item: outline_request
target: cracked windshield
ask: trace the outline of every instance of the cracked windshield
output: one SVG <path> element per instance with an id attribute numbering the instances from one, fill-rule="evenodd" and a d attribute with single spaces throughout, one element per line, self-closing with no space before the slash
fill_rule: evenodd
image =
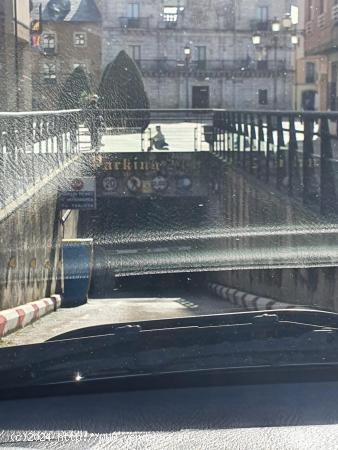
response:
<path id="1" fill-rule="evenodd" d="M 329 317 L 338 329 L 338 161 L 338 50 L 338 6 L 334 0 L 0 0 L 0 380 L 3 387 L 74 379 L 78 381 L 93 376 L 154 371 L 160 367 L 158 351 L 169 352 L 183 344 L 177 334 L 163 338 L 163 330 L 205 328 L 216 321 L 235 324 L 261 318 L 279 323 L 283 318 L 304 322 L 309 313 L 314 324 L 324 326 L 319 317 Z M 92 351 L 74 351 L 78 342 L 99 336 L 111 339 L 113 360 L 97 347 Z M 184 359 L 184 353 L 166 368 L 207 366 L 202 356 Z M 143 349 L 140 337 L 155 333 Z M 237 357 L 237 364 L 249 364 L 248 359 Z M 277 339 L 275 334 L 265 330 L 269 339 Z M 125 341 L 132 342 L 127 357 Z M 202 346 L 204 336 L 195 339 Z"/>

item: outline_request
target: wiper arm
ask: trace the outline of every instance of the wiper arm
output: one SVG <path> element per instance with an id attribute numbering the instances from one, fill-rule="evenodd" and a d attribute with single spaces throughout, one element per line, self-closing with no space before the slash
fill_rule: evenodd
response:
<path id="1" fill-rule="evenodd" d="M 252 311 L 236 312 L 203 316 L 196 316 L 180 318 L 151 320 L 129 323 L 109 324 L 83 328 L 64 333 L 48 340 L 50 341 L 99 336 L 115 333 L 116 328 L 122 328 L 126 326 L 139 326 L 144 331 L 149 330 L 155 330 L 167 328 L 200 327 L 228 325 L 235 325 L 252 323 L 255 317 L 266 314 L 271 315 L 271 310 L 256 312 Z M 272 313 L 277 315 L 279 321 L 289 321 L 312 325 L 320 327 L 329 327 L 338 328 L 338 314 L 326 311 L 307 309 L 284 309 L 282 310 L 276 310 Z"/>
<path id="2" fill-rule="evenodd" d="M 142 373 L 156 373 L 164 368 L 168 370 L 185 370 L 197 368 L 228 367 L 235 365 L 247 366 L 260 364 L 273 365 L 284 363 L 338 361 L 338 330 L 305 323 L 279 320 L 278 313 L 254 315 L 251 322 L 231 325 L 200 327 L 186 327 L 170 329 L 144 330 L 140 327 L 129 326 L 116 329 L 114 334 L 80 339 L 74 339 L 24 347 L 0 349 L 1 361 L 6 361 L 0 368 L 0 383 L 3 387 L 16 385 L 24 383 L 33 384 L 56 381 L 72 380 L 77 372 L 88 378 L 99 377 L 103 375 L 122 375 Z"/>

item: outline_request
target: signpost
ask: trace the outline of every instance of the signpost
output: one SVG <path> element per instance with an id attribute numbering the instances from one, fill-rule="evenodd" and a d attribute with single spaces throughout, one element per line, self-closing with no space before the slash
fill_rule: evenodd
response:
<path id="1" fill-rule="evenodd" d="M 59 209 L 84 210 L 96 209 L 96 181 L 95 177 L 77 177 L 79 178 L 69 179 L 66 183 L 65 190 L 59 191 L 58 196 L 58 203 Z"/>
<path id="2" fill-rule="evenodd" d="M 95 155 L 94 165 L 96 170 L 97 186 L 97 197 L 116 198 L 148 198 L 156 196 L 176 198 L 177 197 L 206 197 L 208 192 L 208 177 L 207 166 L 204 162 L 207 154 L 177 153 L 156 154 L 152 153 L 140 154 L 133 153 L 127 154 L 106 154 Z"/>

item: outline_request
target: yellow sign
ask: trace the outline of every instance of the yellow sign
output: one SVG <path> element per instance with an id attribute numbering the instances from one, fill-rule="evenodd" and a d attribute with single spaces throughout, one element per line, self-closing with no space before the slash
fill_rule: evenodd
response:
<path id="1" fill-rule="evenodd" d="M 17 264 L 16 259 L 15 257 L 11 257 L 8 263 L 8 267 L 14 269 L 16 268 Z"/>
<path id="2" fill-rule="evenodd" d="M 150 180 L 143 180 L 142 187 L 142 192 L 146 194 L 148 194 L 152 193 L 152 184 Z"/>

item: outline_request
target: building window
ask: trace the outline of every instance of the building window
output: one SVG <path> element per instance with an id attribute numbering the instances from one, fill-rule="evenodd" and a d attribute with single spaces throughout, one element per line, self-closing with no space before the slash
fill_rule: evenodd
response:
<path id="1" fill-rule="evenodd" d="M 267 6 L 259 6 L 258 8 L 257 6 L 257 11 L 256 16 L 257 14 L 256 25 L 256 29 L 259 31 L 267 31 L 269 27 L 268 18 L 269 14 L 269 10 Z"/>
<path id="2" fill-rule="evenodd" d="M 323 14 L 325 9 L 325 1 L 323 0 L 319 0 L 319 14 Z"/>
<path id="3" fill-rule="evenodd" d="M 207 50 L 206 46 L 198 46 L 196 47 L 197 63 L 198 69 L 206 69 L 207 51 Z"/>
<path id="4" fill-rule="evenodd" d="M 140 61 L 141 59 L 141 46 L 139 45 L 130 45 L 129 47 L 129 51 L 130 55 L 134 61 Z"/>
<path id="5" fill-rule="evenodd" d="M 55 50 L 56 46 L 56 35 L 54 34 L 44 34 L 43 37 L 42 43 L 44 49 Z"/>
<path id="6" fill-rule="evenodd" d="M 45 82 L 55 82 L 56 80 L 56 64 L 54 63 L 44 63 L 42 66 L 42 76 Z"/>
<path id="7" fill-rule="evenodd" d="M 308 83 L 314 83 L 316 74 L 315 73 L 315 63 L 311 62 L 306 62 L 305 71 L 305 82 Z"/>
<path id="8" fill-rule="evenodd" d="M 268 20 L 269 11 L 268 6 L 259 6 L 257 9 L 257 20 L 260 22 L 267 22 Z"/>
<path id="9" fill-rule="evenodd" d="M 302 108 L 307 111 L 314 111 L 315 109 L 315 103 L 316 95 L 316 91 L 311 90 L 307 90 L 302 92 Z"/>
<path id="10" fill-rule="evenodd" d="M 332 64 L 331 62 L 331 82 L 329 83 L 328 90 L 328 107 L 331 111 L 335 111 L 337 108 L 337 88 L 338 68 L 338 64 L 337 62 L 333 62 Z"/>
<path id="11" fill-rule="evenodd" d="M 267 105 L 268 103 L 268 93 L 267 89 L 259 89 L 258 94 L 258 103 L 261 105 Z"/>
<path id="12" fill-rule="evenodd" d="M 139 18 L 139 3 L 130 3 L 128 4 L 127 17 L 131 19 L 135 19 Z"/>
<path id="13" fill-rule="evenodd" d="M 87 42 L 87 38 L 86 33 L 82 33 L 82 32 L 80 33 L 74 33 L 74 45 L 77 47 L 85 47 Z"/>

